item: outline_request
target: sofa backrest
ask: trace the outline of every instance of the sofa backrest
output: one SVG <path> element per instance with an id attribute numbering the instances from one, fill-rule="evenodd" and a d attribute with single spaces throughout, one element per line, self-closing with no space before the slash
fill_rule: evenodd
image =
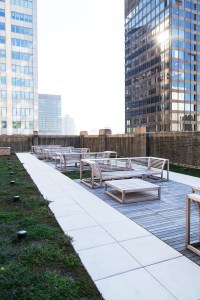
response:
<path id="1" fill-rule="evenodd" d="M 164 168 L 166 161 L 165 159 L 150 157 L 149 159 L 148 166 L 149 171 L 151 168 L 151 170 L 153 169 L 160 170 L 162 172 Z"/>

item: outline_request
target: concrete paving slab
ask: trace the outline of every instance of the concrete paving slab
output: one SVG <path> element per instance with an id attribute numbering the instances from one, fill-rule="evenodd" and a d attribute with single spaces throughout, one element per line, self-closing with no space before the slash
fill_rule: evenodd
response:
<path id="1" fill-rule="evenodd" d="M 167 290 L 148 272 L 144 269 L 138 269 L 132 271 L 121 274 L 104 279 L 96 281 L 95 282 L 99 290 L 102 294 L 106 300 L 149 300 L 178 300 Z"/>
<path id="2" fill-rule="evenodd" d="M 118 222 L 102 224 L 102 226 L 115 240 L 119 242 L 120 241 L 128 240 L 140 237 L 151 235 L 147 230 L 143 229 L 143 228 L 132 221 L 128 219 L 127 220 Z"/>
<path id="3" fill-rule="evenodd" d="M 103 224 L 115 222 L 126 221 L 127 219 L 127 217 L 126 217 L 120 213 L 113 209 L 111 211 L 110 208 L 106 209 L 100 211 L 96 211 L 92 212 L 92 215 L 95 220 L 100 224 L 102 225 Z"/>
<path id="4" fill-rule="evenodd" d="M 74 247 L 77 251 L 95 247 L 108 244 L 115 243 L 117 242 L 100 226 L 95 226 L 93 227 L 86 228 L 70 231 L 67 232 L 68 235 L 73 236 L 73 240 L 72 242 Z"/>
<path id="5" fill-rule="evenodd" d="M 120 243 L 138 262 L 143 266 L 154 264 L 174 258 L 182 256 L 179 252 L 175 250 L 157 238 L 151 235 L 147 236 L 122 242 Z"/>
<path id="6" fill-rule="evenodd" d="M 86 213 L 83 213 L 83 214 L 67 216 L 65 217 L 58 217 L 57 220 L 63 231 L 66 232 L 72 230 L 84 228 L 93 226 L 97 226 L 98 224 L 95 220 Z"/>
<path id="7" fill-rule="evenodd" d="M 62 194 L 58 194 L 58 195 L 53 197 L 49 197 L 47 200 L 51 201 L 51 203 L 53 203 L 61 205 L 73 205 L 77 203 L 68 195 L 66 194 L 63 195 L 63 192 Z"/>
<path id="8" fill-rule="evenodd" d="M 147 267 L 146 266 L 146 270 L 150 272 L 165 288 L 175 295 L 176 298 L 180 300 L 200 300 L 200 267 L 195 264 L 187 258 L 183 257 L 178 258 L 174 259 L 163 262 Z"/>
<path id="9" fill-rule="evenodd" d="M 116 244 L 109 244 L 101 246 L 80 251 L 78 253 L 83 263 L 94 281 L 115 275 L 135 269 L 142 267 L 128 252 L 123 249 L 119 244 L 115 243 Z"/>
<path id="10" fill-rule="evenodd" d="M 50 203 L 49 206 L 51 210 L 54 214 L 56 218 L 64 217 L 67 216 L 76 215 L 85 214 L 84 210 L 78 205 L 76 204 L 69 205 L 66 203 L 62 203 L 62 206 L 59 201 L 58 203 L 52 202 L 54 203 Z"/>

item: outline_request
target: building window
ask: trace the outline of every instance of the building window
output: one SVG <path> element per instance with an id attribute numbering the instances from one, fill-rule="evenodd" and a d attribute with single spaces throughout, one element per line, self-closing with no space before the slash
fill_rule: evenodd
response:
<path id="1" fill-rule="evenodd" d="M 32 23 L 33 21 L 32 15 L 25 14 L 12 11 L 11 12 L 11 18 L 17 20 L 23 21 L 24 22 L 28 22 Z"/>
<path id="2" fill-rule="evenodd" d="M 5 30 L 5 23 L 1 22 L 0 23 L 0 30 Z"/>
<path id="3" fill-rule="evenodd" d="M 17 73 L 33 74 L 33 67 L 26 66 L 16 65 L 12 65 L 12 72 Z"/>
<path id="4" fill-rule="evenodd" d="M 6 77 L 0 77 L 0 83 L 2 84 L 6 84 Z"/>
<path id="5" fill-rule="evenodd" d="M 0 48 L 0 58 L 5 58 L 6 56 L 6 51 L 5 50 L 1 50 Z"/>
<path id="6" fill-rule="evenodd" d="M 5 36 L 0 36 L 0 44 L 5 44 Z"/>
<path id="7" fill-rule="evenodd" d="M 2 117 L 6 117 L 7 113 L 7 110 L 4 106 L 1 110 L 1 115 Z"/>
<path id="8" fill-rule="evenodd" d="M 32 92 L 14 91 L 12 93 L 12 99 L 15 100 L 33 100 L 34 98 L 34 93 Z"/>
<path id="9" fill-rule="evenodd" d="M 19 52 L 12 51 L 12 59 L 21 60 L 32 61 L 33 57 L 33 55 L 31 54 Z"/>
<path id="10" fill-rule="evenodd" d="M 19 129 L 20 127 L 21 129 L 21 121 L 14 121 L 12 122 L 13 128 Z"/>
<path id="11" fill-rule="evenodd" d="M 0 63 L 0 71 L 6 71 L 6 64 Z"/>
<path id="12" fill-rule="evenodd" d="M 20 26 L 15 25 L 11 25 L 11 32 L 18 33 L 18 34 L 22 34 L 32 36 L 33 34 L 33 29 L 31 28 Z M 3 23 L 2 23 L 2 24 L 6 25 Z"/>
<path id="13" fill-rule="evenodd" d="M 12 85 L 15 86 L 20 86 L 33 87 L 33 80 L 18 78 L 12 78 Z"/>
<path id="14" fill-rule="evenodd" d="M 31 41 L 19 39 L 12 38 L 11 40 L 12 46 L 17 46 L 27 48 L 32 48 L 33 46 L 33 42 Z"/>
<path id="15" fill-rule="evenodd" d="M 17 0 L 11 0 L 11 4 L 19 6 L 28 8 L 32 8 L 33 4 L 32 6 L 32 0 L 19 0 L 21 1 Z M 6 0 L 2 1 L 5 2 L 5 1 Z"/>
<path id="16" fill-rule="evenodd" d="M 7 128 L 7 122 L 6 121 L 2 121 L 1 124 L 1 128 Z"/>
<path id="17" fill-rule="evenodd" d="M 5 17 L 5 10 L 4 9 L 0 9 L 0 17 Z"/>
<path id="18" fill-rule="evenodd" d="M 7 91 L 5 90 L 1 90 L 1 97 L 2 99 L 6 99 L 7 93 Z"/>

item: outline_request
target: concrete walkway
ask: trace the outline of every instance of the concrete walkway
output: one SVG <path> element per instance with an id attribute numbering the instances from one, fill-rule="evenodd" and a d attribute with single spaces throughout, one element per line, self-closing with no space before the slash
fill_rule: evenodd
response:
<path id="1" fill-rule="evenodd" d="M 75 182 L 32 155 L 27 153 L 19 153 L 18 156 L 27 171 L 30 175 L 45 199 L 52 201 L 49 206 L 55 216 L 63 231 L 73 238 L 73 245 L 81 260 L 105 300 L 136 300 L 140 299 L 153 300 L 171 299 L 200 300 L 200 267 L 163 242 L 107 204 Z M 200 181 L 189 176 L 178 174 L 181 180 L 185 181 L 189 184 L 197 186 Z M 176 175 L 170 173 L 170 179 L 177 180 L 172 176 Z"/>
<path id="2" fill-rule="evenodd" d="M 200 187 L 200 178 L 192 176 L 182 174 L 173 172 L 170 172 L 170 180 L 173 180 L 183 184 L 190 185 L 193 187 Z M 167 176 L 167 172 L 165 170 L 164 173 L 164 177 L 168 178 L 165 176 Z"/>

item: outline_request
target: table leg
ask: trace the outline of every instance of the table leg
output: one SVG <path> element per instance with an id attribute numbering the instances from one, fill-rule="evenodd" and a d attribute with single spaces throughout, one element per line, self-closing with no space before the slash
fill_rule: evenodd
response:
<path id="1" fill-rule="evenodd" d="M 186 246 L 190 244 L 190 200 L 188 196 L 186 196 Z"/>
<path id="2" fill-rule="evenodd" d="M 169 181 L 169 159 L 167 162 L 167 181 Z"/>
<path id="3" fill-rule="evenodd" d="M 105 193 L 107 190 L 107 183 L 105 183 Z"/>
<path id="4" fill-rule="evenodd" d="M 83 162 L 81 160 L 80 165 L 80 180 L 82 180 L 83 176 Z"/>
<path id="5" fill-rule="evenodd" d="M 62 156 L 60 154 L 60 171 L 62 168 Z"/>
<path id="6" fill-rule="evenodd" d="M 122 203 L 124 203 L 125 199 L 125 191 L 123 189 L 122 194 Z"/>
<path id="7" fill-rule="evenodd" d="M 158 190 L 158 197 L 160 200 L 161 194 L 161 187 L 159 187 Z"/>

